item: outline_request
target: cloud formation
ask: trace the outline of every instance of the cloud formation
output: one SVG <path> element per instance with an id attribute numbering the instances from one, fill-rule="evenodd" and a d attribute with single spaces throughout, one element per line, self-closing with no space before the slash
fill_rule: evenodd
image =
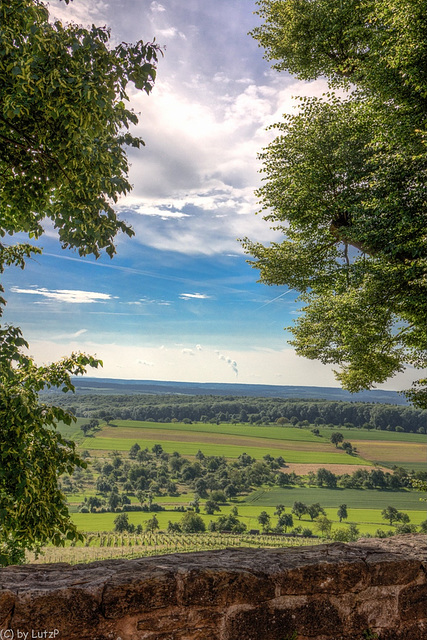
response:
<path id="1" fill-rule="evenodd" d="M 62 289 L 52 290 L 45 288 L 36 288 L 23 289 L 16 287 L 11 287 L 11 292 L 19 294 L 27 294 L 41 296 L 47 299 L 65 303 L 80 304 L 96 303 L 103 302 L 114 299 L 112 295 L 103 293 L 87 291 Z"/>
<path id="2" fill-rule="evenodd" d="M 184 300 L 199 299 L 208 299 L 212 297 L 210 296 L 205 294 L 199 293 L 184 293 L 180 294 L 179 298 Z"/>

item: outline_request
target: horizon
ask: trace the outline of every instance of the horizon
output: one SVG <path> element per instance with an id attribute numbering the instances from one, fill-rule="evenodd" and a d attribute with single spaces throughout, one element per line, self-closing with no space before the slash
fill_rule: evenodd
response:
<path id="1" fill-rule="evenodd" d="M 77 390 L 83 392 L 89 390 L 94 392 L 142 394 L 203 395 L 242 397 L 275 398 L 303 400 L 307 401 L 322 399 L 332 401 L 376 403 L 376 404 L 411 405 L 401 392 L 379 389 L 366 390 L 353 394 L 339 387 L 334 387 L 299 385 L 271 385 L 258 383 L 248 384 L 243 383 L 205 382 L 187 382 L 168 380 L 145 380 L 105 378 L 85 376 L 81 377 L 74 376 L 72 380 Z"/>

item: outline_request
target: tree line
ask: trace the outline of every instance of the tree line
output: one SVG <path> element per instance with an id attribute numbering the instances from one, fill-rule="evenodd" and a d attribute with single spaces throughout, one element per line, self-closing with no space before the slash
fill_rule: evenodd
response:
<path id="1" fill-rule="evenodd" d="M 426 433 L 427 411 L 409 406 L 405 406 L 358 402 L 241 397 L 225 396 L 185 396 L 145 394 L 123 395 L 80 394 L 73 397 L 64 396 L 59 398 L 55 395 L 55 402 L 59 403 L 77 416 L 91 419 L 95 418 L 110 421 L 117 419 L 163 422 L 197 422 L 261 424 L 287 424 L 305 426 L 301 423 L 320 425 L 372 429 Z"/>

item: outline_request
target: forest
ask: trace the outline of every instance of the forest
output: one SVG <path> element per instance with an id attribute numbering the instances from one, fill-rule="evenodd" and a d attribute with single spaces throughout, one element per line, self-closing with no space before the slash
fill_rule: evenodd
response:
<path id="1" fill-rule="evenodd" d="M 74 396 L 62 396 L 58 394 L 45 396 L 45 401 L 55 401 L 78 417 L 103 420 L 126 419 L 160 422 L 180 421 L 215 422 L 262 424 L 287 424 L 304 426 L 308 424 L 338 426 L 395 431 L 426 433 L 427 411 L 409 406 L 388 405 L 373 403 L 282 399 L 223 396 L 189 396 L 146 394 L 121 395 L 81 394 Z"/>

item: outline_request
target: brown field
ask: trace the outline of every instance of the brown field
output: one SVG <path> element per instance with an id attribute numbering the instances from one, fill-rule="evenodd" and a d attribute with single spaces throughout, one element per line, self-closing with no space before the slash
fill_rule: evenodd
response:
<path id="1" fill-rule="evenodd" d="M 426 462 L 426 448 L 424 444 L 420 443 L 394 442 L 381 442 L 357 440 L 351 443 L 357 447 L 358 452 L 362 458 L 374 461 L 395 462 Z"/>
<path id="2" fill-rule="evenodd" d="M 328 442 L 314 442 L 286 440 L 276 440 L 272 439 L 264 440 L 260 438 L 243 436 L 228 435 L 226 434 L 191 432 L 163 429 L 159 432 L 155 432 L 151 429 L 138 428 L 140 429 L 120 427 L 120 429 L 113 427 L 103 427 L 101 438 L 112 438 L 129 439 L 130 445 L 137 440 L 142 440 L 157 443 L 164 441 L 191 442 L 214 444 L 235 445 L 245 447 L 263 447 L 267 446 L 273 448 L 286 449 L 334 453 L 340 452 Z"/>

